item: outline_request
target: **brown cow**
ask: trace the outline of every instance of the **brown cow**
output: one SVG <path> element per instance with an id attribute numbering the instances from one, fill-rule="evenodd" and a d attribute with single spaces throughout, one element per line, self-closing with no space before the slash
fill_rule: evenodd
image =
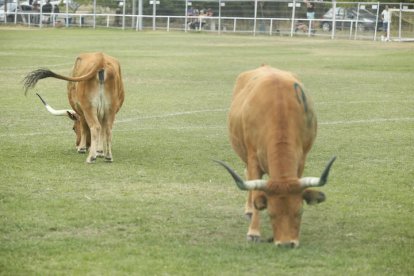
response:
<path id="1" fill-rule="evenodd" d="M 249 240 L 256 241 L 260 240 L 260 232 L 259 211 L 267 208 L 271 221 L 273 232 L 273 240 L 276 245 L 292 247 L 299 246 L 299 237 L 303 199 L 309 204 L 319 203 L 325 200 L 324 193 L 306 188 L 321 186 L 326 183 L 330 168 L 335 158 L 331 160 L 320 178 L 310 177 L 302 178 L 306 157 L 316 137 L 317 123 L 311 100 L 305 93 L 302 85 L 291 73 L 275 69 L 268 66 L 262 66 L 257 69 L 245 72 L 239 75 L 234 89 L 232 102 L 228 117 L 228 124 L 231 144 L 236 153 L 246 165 L 246 173 L 247 181 L 245 181 L 223 162 L 217 161 L 227 169 L 240 189 L 249 191 L 245 212 L 251 219 L 247 235 Z M 269 180 L 262 180 L 263 174 L 268 174 Z"/>
<path id="2" fill-rule="evenodd" d="M 24 84 L 26 93 L 29 88 L 33 88 L 40 79 L 51 77 L 68 81 L 67 89 L 69 102 L 73 110 L 54 110 L 39 96 L 45 105 L 48 111 L 55 115 L 68 115 L 74 122 L 74 127 L 77 137 L 76 145 L 79 153 L 85 153 L 90 144 L 89 154 L 86 160 L 87 163 L 93 163 L 97 156 L 104 156 L 106 161 L 112 162 L 113 160 L 111 149 L 112 143 L 112 127 L 115 119 L 115 115 L 122 106 L 124 99 L 124 89 L 122 80 L 120 64 L 116 59 L 103 53 L 85 53 L 78 56 L 76 60 L 70 77 L 59 75 L 47 69 L 39 69 L 32 72 L 27 75 L 24 80 Z"/>

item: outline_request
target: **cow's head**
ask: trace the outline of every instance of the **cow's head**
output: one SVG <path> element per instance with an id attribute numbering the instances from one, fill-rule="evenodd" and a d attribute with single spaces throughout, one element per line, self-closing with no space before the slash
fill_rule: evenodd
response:
<path id="1" fill-rule="evenodd" d="M 78 147 L 80 143 L 81 139 L 81 127 L 80 118 L 78 114 L 74 112 L 72 112 L 68 110 L 67 112 L 67 116 L 73 121 L 73 128 L 72 128 L 76 135 L 76 147 Z"/>
<path id="2" fill-rule="evenodd" d="M 49 105 L 47 103 L 37 92 L 36 94 L 40 99 L 44 105 L 47 110 L 53 115 L 58 116 L 66 116 L 70 118 L 73 122 L 73 129 L 76 135 L 76 147 L 78 147 L 80 143 L 81 139 L 81 127 L 80 118 L 78 114 L 74 111 L 72 110 L 56 110 Z"/>
<path id="3" fill-rule="evenodd" d="M 299 179 L 286 180 L 282 183 L 271 180 L 255 180 L 245 181 L 230 167 L 221 161 L 216 161 L 224 167 L 231 174 L 237 185 L 242 190 L 253 191 L 254 205 L 257 210 L 262 210 L 267 208 L 271 221 L 273 232 L 273 240 L 275 244 L 279 246 L 296 247 L 299 245 L 299 236 L 302 213 L 302 209 L 303 201 L 310 205 L 319 203 L 325 201 L 325 195 L 321 192 L 309 189 L 312 187 L 319 187 L 326 184 L 330 169 L 336 157 L 333 157 L 328 163 L 325 169 L 320 177 L 306 177 Z"/>

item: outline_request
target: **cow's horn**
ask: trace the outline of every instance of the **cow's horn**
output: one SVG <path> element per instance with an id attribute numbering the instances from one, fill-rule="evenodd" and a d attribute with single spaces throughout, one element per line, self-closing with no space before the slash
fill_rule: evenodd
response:
<path id="1" fill-rule="evenodd" d="M 235 181 L 237 186 L 242 190 L 263 190 L 266 186 L 267 181 L 259 179 L 257 180 L 244 181 L 233 169 L 223 162 L 219 160 L 213 160 L 221 165 L 228 171 Z"/>
<path id="2" fill-rule="evenodd" d="M 320 178 L 314 177 L 305 177 L 300 179 L 300 184 L 302 188 L 315 187 L 319 187 L 325 185 L 327 182 L 329 172 L 333 163 L 336 159 L 336 156 L 333 156 L 326 166 Z"/>
<path id="3" fill-rule="evenodd" d="M 67 112 L 70 112 L 71 114 L 75 114 L 76 112 L 72 110 L 56 110 L 54 109 L 46 103 L 46 102 L 37 92 L 36 94 L 40 99 L 44 105 L 47 110 L 53 115 L 60 116 L 68 116 Z"/>

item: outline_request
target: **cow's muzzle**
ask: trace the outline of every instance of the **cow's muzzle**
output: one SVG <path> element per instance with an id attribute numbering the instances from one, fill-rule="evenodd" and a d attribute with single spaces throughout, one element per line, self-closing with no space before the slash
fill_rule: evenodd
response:
<path id="1" fill-rule="evenodd" d="M 282 242 L 278 241 L 274 242 L 275 245 L 280 248 L 285 248 L 290 249 L 297 248 L 299 245 L 299 241 L 295 240 L 290 240 L 292 241 Z"/>

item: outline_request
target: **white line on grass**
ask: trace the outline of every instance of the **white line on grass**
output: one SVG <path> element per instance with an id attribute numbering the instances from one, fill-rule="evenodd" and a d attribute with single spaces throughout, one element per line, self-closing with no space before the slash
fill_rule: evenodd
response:
<path id="1" fill-rule="evenodd" d="M 395 122 L 399 122 L 414 121 L 414 117 L 404 117 L 402 118 L 379 118 L 363 120 L 336 121 L 319 122 L 318 125 L 348 125 L 369 124 L 384 123 Z M 157 129 L 180 130 L 208 129 L 224 129 L 227 127 L 225 125 L 213 126 L 167 126 L 161 127 L 157 125 L 152 126 L 154 127 L 141 127 L 130 129 L 120 130 L 114 129 L 115 132 L 131 132 L 139 130 L 152 130 Z M 189 114 L 209 112 L 216 112 L 226 110 L 226 109 L 219 110 L 218 108 L 213 110 L 206 110 L 194 111 L 171 113 L 167 114 L 125 119 L 116 122 L 118 123 L 120 122 L 122 123 L 148 119 L 169 117 L 182 115 Z M 45 132 L 33 132 L 29 133 L 6 133 L 0 134 L 0 137 L 13 137 L 32 136 L 45 135 Z M 52 132 L 55 134 L 67 134 L 69 131 L 61 131 L 59 132 Z"/>
<path id="2" fill-rule="evenodd" d="M 192 111 L 176 112 L 163 114 L 147 116 L 139 117 L 127 118 L 119 120 L 116 120 L 116 123 L 122 123 L 135 121 L 139 120 L 152 119 L 163 118 L 174 117 L 179 116 L 193 114 L 202 113 L 221 112 L 229 110 L 227 109 L 208 109 L 206 110 L 196 110 Z"/>
<path id="3" fill-rule="evenodd" d="M 324 101 L 316 102 L 315 104 L 316 106 L 321 105 L 335 105 L 354 104 L 382 104 L 399 103 L 403 103 L 414 102 L 414 101 L 409 99 L 407 100 L 397 100 L 399 101 L 393 100 L 371 100 L 351 101 Z"/>
<path id="4" fill-rule="evenodd" d="M 412 117 L 407 117 L 403 118 L 380 118 L 364 120 L 357 120 L 343 121 L 339 121 L 323 122 L 317 123 L 320 125 L 333 125 L 348 124 L 352 125 L 353 124 L 368 124 L 375 123 L 390 122 L 409 121 L 414 121 L 414 118 Z"/>
<path id="5" fill-rule="evenodd" d="M 0 72 L 20 71 L 27 70 L 34 70 L 38 68 L 49 68 L 68 67 L 69 69 L 71 68 L 67 66 L 73 66 L 73 62 L 71 63 L 65 63 L 49 65 L 44 65 L 34 66 L 36 65 L 27 66 L 21 67 L 23 66 L 17 67 L 2 67 L 0 70 Z"/>

